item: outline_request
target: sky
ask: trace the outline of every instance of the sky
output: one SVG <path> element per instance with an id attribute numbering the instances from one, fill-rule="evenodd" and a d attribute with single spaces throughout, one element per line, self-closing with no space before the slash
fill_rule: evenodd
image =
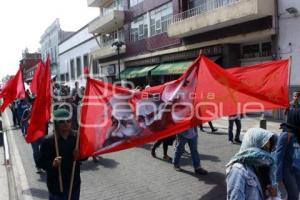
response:
<path id="1" fill-rule="evenodd" d="M 98 15 L 99 11 L 97 8 L 92 8 L 87 6 L 87 0 L 5 0 L 0 2 L 0 24 L 1 28 L 0 35 L 0 80 L 7 75 L 14 75 L 18 69 L 19 62 L 22 58 L 22 51 L 27 47 L 30 53 L 35 52 L 40 48 L 40 38 L 48 26 L 52 24 L 56 18 L 59 18 L 62 30 L 67 31 L 76 31 L 78 30 L 92 20 Z"/>

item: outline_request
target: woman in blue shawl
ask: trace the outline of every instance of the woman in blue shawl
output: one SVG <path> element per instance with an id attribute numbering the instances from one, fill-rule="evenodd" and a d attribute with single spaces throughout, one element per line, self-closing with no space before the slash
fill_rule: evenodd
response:
<path id="1" fill-rule="evenodd" d="M 271 186 L 275 184 L 275 161 L 271 153 L 275 148 L 277 136 L 272 133 L 266 130 L 259 128 L 252 128 L 247 131 L 244 137 L 241 147 L 239 151 L 230 161 L 227 165 L 226 173 L 227 193 L 227 200 L 261 200 L 266 199 L 271 196 L 276 196 L 276 190 Z"/>

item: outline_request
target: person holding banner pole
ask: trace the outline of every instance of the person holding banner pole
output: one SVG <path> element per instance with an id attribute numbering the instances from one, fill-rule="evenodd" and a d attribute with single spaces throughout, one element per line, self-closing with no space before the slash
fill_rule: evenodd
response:
<path id="1" fill-rule="evenodd" d="M 72 200 L 79 200 L 80 196 L 80 187 L 81 183 L 80 172 L 80 165 L 77 161 L 79 158 L 79 152 L 76 147 L 78 142 L 75 133 L 71 129 L 71 118 L 70 113 L 67 109 L 60 108 L 54 111 L 54 121 L 55 133 L 44 140 L 41 147 L 40 157 L 38 161 L 38 166 L 46 171 L 47 175 L 47 185 L 49 192 L 49 200 L 68 200 L 69 191 L 72 190 L 71 194 Z M 72 166 L 75 161 L 74 174 L 72 172 Z M 72 187 L 69 186 L 72 181 Z"/>

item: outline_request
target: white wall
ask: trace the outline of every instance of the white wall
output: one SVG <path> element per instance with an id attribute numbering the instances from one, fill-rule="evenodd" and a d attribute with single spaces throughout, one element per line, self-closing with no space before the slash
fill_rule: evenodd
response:
<path id="1" fill-rule="evenodd" d="M 279 0 L 279 13 L 280 17 L 279 24 L 279 44 L 280 50 L 278 51 L 280 58 L 287 58 L 292 55 L 292 65 L 291 82 L 291 86 L 300 87 L 300 0 Z M 286 12 L 286 8 L 290 7 L 295 7 L 298 11 L 299 14 L 296 16 L 290 14 Z"/>
<path id="2" fill-rule="evenodd" d="M 92 34 L 88 34 L 87 25 L 85 28 L 80 31 L 76 33 L 70 38 L 65 41 L 59 45 L 59 55 L 60 69 L 60 73 L 63 74 L 68 73 L 69 75 L 70 82 L 69 84 L 73 87 L 75 81 L 78 81 L 80 86 L 84 86 L 85 85 L 85 81 L 83 77 L 78 79 L 77 77 L 76 58 L 79 57 L 81 58 L 82 72 L 81 74 L 83 74 L 83 56 L 88 54 L 89 55 L 91 51 L 91 49 L 96 49 L 94 48 L 98 47 L 97 43 L 93 38 Z M 76 80 L 71 80 L 70 60 L 74 59 L 75 75 L 75 79 Z"/>

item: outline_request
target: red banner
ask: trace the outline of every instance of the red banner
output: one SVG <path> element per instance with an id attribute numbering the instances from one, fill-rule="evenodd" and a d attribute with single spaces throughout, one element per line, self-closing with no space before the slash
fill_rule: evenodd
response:
<path id="1" fill-rule="evenodd" d="M 174 81 L 158 86 L 148 88 L 142 91 L 136 91 L 88 78 L 85 94 L 81 108 L 80 143 L 80 152 L 82 158 L 105 153 L 113 152 L 138 146 L 180 133 L 193 126 L 225 116 L 244 113 L 255 112 L 273 109 L 284 108 L 288 106 L 287 84 L 288 82 L 288 60 L 277 61 L 265 64 L 228 70 L 223 69 L 205 57 L 200 55 L 180 78 Z M 255 73 L 260 73 L 256 77 Z"/>
<path id="2" fill-rule="evenodd" d="M 37 68 L 35 71 L 30 87 L 31 93 L 36 96 L 37 94 L 38 88 L 41 84 L 42 80 L 42 74 L 44 73 L 45 67 L 44 63 L 41 61 L 39 61 Z"/>
<path id="3" fill-rule="evenodd" d="M 45 135 L 46 130 L 46 126 L 51 117 L 51 80 L 50 61 L 49 56 L 45 64 L 45 68 L 40 75 L 43 81 L 38 88 L 37 95 L 34 101 L 32 109 L 30 121 L 29 126 L 27 132 L 26 138 L 25 138 L 27 143 L 31 143 L 41 138 Z"/>
<path id="4" fill-rule="evenodd" d="M 25 98 L 25 89 L 24 85 L 22 72 L 21 69 L 19 69 L 16 75 L 8 81 L 7 82 L 0 93 L 0 98 L 4 98 L 4 101 L 2 105 L 1 104 L 0 112 L 4 112 L 5 108 L 12 102 L 17 99 L 20 99 Z"/>

